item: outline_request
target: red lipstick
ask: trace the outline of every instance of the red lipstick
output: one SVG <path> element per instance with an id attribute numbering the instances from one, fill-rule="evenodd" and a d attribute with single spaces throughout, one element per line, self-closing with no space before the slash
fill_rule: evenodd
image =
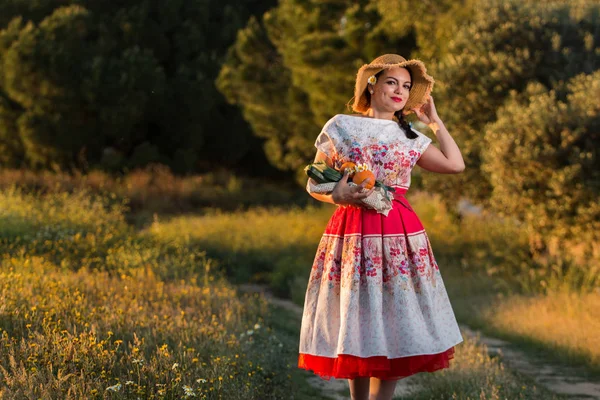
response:
<path id="1" fill-rule="evenodd" d="M 402 98 L 398 97 L 392 97 L 392 100 L 396 102 L 401 102 L 402 100 Z"/>

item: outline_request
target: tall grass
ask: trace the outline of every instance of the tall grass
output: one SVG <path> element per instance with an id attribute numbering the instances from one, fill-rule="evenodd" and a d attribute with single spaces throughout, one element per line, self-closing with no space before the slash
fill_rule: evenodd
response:
<path id="1" fill-rule="evenodd" d="M 245 211 L 227 213 L 217 210 L 206 211 L 204 216 L 180 216 L 163 221 L 157 220 L 147 231 L 148 235 L 163 243 L 172 243 L 205 250 L 210 257 L 219 259 L 228 276 L 236 283 L 247 282 L 268 282 L 277 295 L 290 297 L 299 302 L 303 301 L 311 263 L 318 243 L 318 239 L 328 218 L 333 213 L 333 206 L 301 208 L 294 207 L 289 209 L 256 207 Z"/>
<path id="2" fill-rule="evenodd" d="M 589 264 L 584 267 L 571 263 L 567 257 L 563 259 L 556 258 L 538 259 L 530 252 L 528 228 L 514 219 L 499 217 L 484 210 L 480 215 L 466 215 L 459 221 L 455 221 L 450 218 L 438 196 L 421 193 L 415 193 L 412 198 L 412 202 L 427 231 L 438 258 L 447 259 L 447 264 L 453 267 L 460 267 L 461 272 L 468 276 L 481 275 L 490 277 L 497 291 L 527 294 L 537 294 L 558 291 L 592 292 L 600 287 L 600 265 Z"/>
<path id="3" fill-rule="evenodd" d="M 498 357 L 490 357 L 486 346 L 478 343 L 476 339 L 468 338 L 456 348 L 455 358 L 451 362 L 450 368 L 430 374 L 419 374 L 415 383 L 421 389 L 407 397 L 394 398 L 397 400 L 502 400 L 506 399 L 517 400 L 555 400 L 563 398 L 534 383 L 531 379 L 518 375 L 511 371 L 506 369 Z"/>
<path id="4" fill-rule="evenodd" d="M 291 391 L 309 393 L 292 380 L 299 375 L 289 358 L 296 353 L 297 328 L 290 332 L 288 316 L 272 315 L 263 296 L 240 296 L 226 280 L 268 282 L 278 294 L 288 296 L 301 305 L 318 241 L 333 208 L 329 206 L 301 208 L 260 207 L 230 212 L 207 208 L 199 215 L 168 218 L 156 215 L 153 224 L 141 233 L 127 223 L 128 201 L 121 195 L 74 188 L 68 193 L 50 190 L 38 192 L 10 187 L 0 192 L 0 295 L 3 301 L 0 311 L 0 378 L 6 383 L 0 390 L 1 398 L 187 398 L 243 398 L 252 399 L 289 398 Z M 542 264 L 531 262 L 526 233 L 517 223 L 485 215 L 452 222 L 436 197 L 412 192 L 410 198 L 429 235 L 454 308 L 459 318 L 496 334 L 529 343 L 574 363 L 598 369 L 597 310 L 599 296 L 594 269 L 576 270 L 567 263 Z M 457 368 L 423 377 L 427 390 L 417 395 L 419 399 L 434 398 L 543 398 L 543 392 L 504 370 L 501 363 L 488 357 L 485 350 L 467 341 L 457 354 Z"/>
<path id="5" fill-rule="evenodd" d="M 557 292 L 549 295 L 535 296 L 512 296 L 494 301 L 489 307 L 482 310 L 480 319 L 490 328 L 509 339 L 517 340 L 540 350 L 543 354 L 547 354 L 548 347 L 552 348 L 552 353 L 573 364 L 582 364 L 591 366 L 596 374 L 600 374 L 600 306 L 600 295 L 596 293 L 586 293 L 578 294 L 571 292 Z"/>
<path id="6" fill-rule="evenodd" d="M 229 398 L 268 399 L 285 398 L 289 392 L 291 367 L 285 359 L 280 339 L 270 328 L 271 318 L 265 299 L 258 295 L 238 296 L 236 291 L 222 276 L 203 252 L 158 242 L 138 235 L 124 222 L 123 205 L 114 199 L 82 192 L 36 195 L 12 189 L 0 193 L 0 297 L 2 301 L 0 311 L 0 397 L 8 399 L 34 398 L 50 399 L 113 398 L 177 399 L 191 397 L 210 399 Z"/>
<path id="7" fill-rule="evenodd" d="M 485 212 L 479 216 L 470 215 L 457 223 L 447 218 L 439 198 L 421 193 L 412 202 L 423 222 L 429 235 L 456 313 L 460 320 L 491 334 L 519 343 L 533 350 L 539 350 L 551 359 L 577 366 L 582 365 L 587 367 L 589 373 L 600 376 L 600 363 L 598 333 L 600 316 L 597 307 L 600 303 L 600 266 L 592 263 L 584 267 L 560 259 L 534 260 L 529 252 L 528 233 L 525 228 L 513 220 L 499 218 Z"/>
<path id="8" fill-rule="evenodd" d="M 558 269 L 560 260 L 545 264 L 533 261 L 529 252 L 528 233 L 516 221 L 498 218 L 486 213 L 480 216 L 466 216 L 458 222 L 450 218 L 439 198 L 422 193 L 411 193 L 410 200 L 428 233 L 457 317 L 462 321 L 484 329 L 489 333 L 508 336 L 530 344 L 534 342 L 548 350 L 560 360 L 585 365 L 595 371 L 600 365 L 596 352 L 597 343 L 590 320 L 596 314 L 586 307 L 573 307 L 584 300 L 594 305 L 600 295 L 598 291 L 598 275 L 592 267 L 586 270 L 563 263 Z M 291 297 L 298 305 L 303 303 L 306 285 L 318 241 L 333 210 L 330 205 L 303 209 L 255 209 L 230 213 L 214 211 L 202 216 L 179 217 L 156 221 L 147 233 L 162 243 L 176 243 L 196 249 L 205 249 L 209 255 L 220 260 L 233 281 L 255 280 L 269 283 L 277 294 Z M 570 327 L 571 333 L 567 336 L 561 327 Z M 544 329 L 546 324 L 554 324 L 557 329 Z M 568 293 L 569 302 L 559 293 Z M 536 314 L 547 318 L 531 318 Z M 556 309 L 550 314 L 543 310 Z"/>
<path id="9" fill-rule="evenodd" d="M 305 205 L 311 202 L 303 190 L 292 183 L 270 182 L 260 179 L 248 177 L 239 177 L 225 170 L 219 170 L 201 175 L 187 176 L 175 176 L 165 165 L 155 164 L 142 169 L 135 169 L 124 175 L 113 175 L 100 171 L 92 171 L 84 175 L 76 171 L 72 173 L 44 171 L 36 172 L 28 170 L 4 169 L 0 170 L 0 189 L 5 190 L 17 185 L 26 192 L 49 193 L 70 192 L 84 190 L 96 194 L 114 196 L 128 201 L 128 205 L 132 212 L 128 216 L 137 218 L 142 223 L 146 222 L 154 213 L 169 214 L 194 211 L 204 207 L 209 207 L 227 210 L 234 210 L 259 205 L 285 205 L 292 204 Z"/>

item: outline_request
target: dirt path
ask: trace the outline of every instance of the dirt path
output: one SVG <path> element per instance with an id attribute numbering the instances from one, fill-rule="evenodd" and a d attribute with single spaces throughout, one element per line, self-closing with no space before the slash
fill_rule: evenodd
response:
<path id="1" fill-rule="evenodd" d="M 485 344 L 488 348 L 489 353 L 500 355 L 504 364 L 511 369 L 531 377 L 541 386 L 543 386 L 556 393 L 572 396 L 573 399 L 600 399 L 600 382 L 593 382 L 583 377 L 584 373 L 580 369 L 553 364 L 549 364 L 541 359 L 537 359 L 526 353 L 517 349 L 509 342 L 483 335 L 480 331 L 473 331 L 468 327 L 461 324 L 461 329 L 465 335 L 477 338 L 478 341 Z"/>
<path id="2" fill-rule="evenodd" d="M 569 395 L 574 400 L 587 400 L 600 399 L 600 382 L 596 382 L 585 379 L 580 370 L 557 365 L 550 365 L 546 362 L 534 358 L 530 355 L 517 349 L 508 342 L 484 335 L 479 331 L 475 331 L 464 325 L 460 325 L 461 330 L 464 335 L 475 338 L 486 345 L 490 353 L 500 355 L 504 364 L 509 368 L 532 378 L 539 384 L 558 394 Z M 347 380 L 334 380 L 326 381 L 316 376 L 308 379 L 309 384 L 318 389 L 326 396 L 336 400 L 346 400 L 350 398 Z M 295 314 L 301 319 L 303 311 L 301 307 L 288 300 L 277 298 L 272 295 L 264 285 L 239 285 L 240 290 L 244 292 L 261 292 L 273 304 L 283 308 Z M 396 387 L 395 396 L 407 395 L 419 389 L 414 376 L 399 380 Z"/>

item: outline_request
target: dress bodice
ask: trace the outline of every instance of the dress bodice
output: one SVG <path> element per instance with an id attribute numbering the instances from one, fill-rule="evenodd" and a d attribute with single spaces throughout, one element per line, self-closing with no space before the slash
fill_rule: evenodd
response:
<path id="1" fill-rule="evenodd" d="M 398 186 L 410 188 L 411 172 L 418 160 L 432 140 L 418 130 L 411 129 L 419 136 L 415 139 L 409 139 L 402 128 L 395 121 L 342 114 L 337 114 L 326 123 L 315 142 L 315 147 L 325 153 L 333 162 L 335 167 L 339 168 L 344 162 L 349 161 L 359 164 L 366 164 L 375 175 L 376 179 L 389 186 Z"/>

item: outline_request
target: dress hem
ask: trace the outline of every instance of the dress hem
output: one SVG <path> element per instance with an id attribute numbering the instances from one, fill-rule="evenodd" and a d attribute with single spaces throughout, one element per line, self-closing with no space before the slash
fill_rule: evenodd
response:
<path id="1" fill-rule="evenodd" d="M 455 347 L 453 346 L 441 353 L 417 355 L 395 358 L 388 358 L 384 356 L 362 357 L 344 354 L 340 354 L 336 357 L 326 357 L 300 353 L 298 359 L 298 367 L 312 372 L 321 378 L 328 381 L 332 378 L 339 379 L 354 379 L 360 377 L 373 377 L 385 380 L 396 380 L 410 376 L 420 372 L 431 372 L 450 367 L 450 362 L 454 357 Z"/>

